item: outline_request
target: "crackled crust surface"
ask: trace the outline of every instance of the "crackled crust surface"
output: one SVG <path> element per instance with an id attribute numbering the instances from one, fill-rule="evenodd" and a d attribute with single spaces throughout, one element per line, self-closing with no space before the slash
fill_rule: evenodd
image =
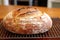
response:
<path id="1" fill-rule="evenodd" d="M 30 7 L 24 8 L 25 7 L 21 8 L 18 8 L 13 10 L 6 15 L 3 20 L 3 24 L 5 28 L 6 29 L 14 33 L 21 34 L 30 34 L 43 33 L 49 30 L 52 26 L 52 21 L 50 17 L 45 13 L 43 13 L 36 8 L 32 8 Z"/>

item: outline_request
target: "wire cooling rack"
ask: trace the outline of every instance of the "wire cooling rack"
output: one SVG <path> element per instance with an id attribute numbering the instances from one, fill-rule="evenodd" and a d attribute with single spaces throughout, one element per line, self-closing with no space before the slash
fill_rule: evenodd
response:
<path id="1" fill-rule="evenodd" d="M 12 38 L 16 39 L 19 38 L 17 39 L 24 38 L 59 38 L 60 36 L 60 18 L 52 18 L 53 24 L 52 28 L 48 31 L 44 33 L 34 34 L 18 34 L 12 33 L 6 30 L 5 29 L 2 24 L 1 21 L 3 20 L 0 20 L 0 39 L 12 39 Z"/>

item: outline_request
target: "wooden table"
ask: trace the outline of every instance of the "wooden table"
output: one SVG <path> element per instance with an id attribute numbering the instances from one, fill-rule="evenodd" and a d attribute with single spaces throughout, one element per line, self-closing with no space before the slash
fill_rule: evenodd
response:
<path id="1" fill-rule="evenodd" d="M 49 16 L 53 17 L 57 17 L 60 18 L 60 8 L 50 8 L 42 7 L 32 6 L 36 8 L 37 8 L 43 12 L 46 12 Z M 29 7 L 27 6 L 10 6 L 12 5 L 8 6 L 5 6 L 1 5 L 0 8 L 0 18 L 2 18 L 8 13 L 12 10 L 18 8 L 25 7 Z"/>
<path id="2" fill-rule="evenodd" d="M 50 17 L 55 18 L 57 17 L 60 18 L 60 8 L 50 8 L 42 7 L 32 6 L 36 8 L 37 8 L 43 12 L 46 12 Z M 10 6 L 12 5 L 8 6 L 5 6 L 1 5 L 0 8 L 0 19 L 3 19 L 5 15 L 9 13 L 11 10 L 23 7 L 29 7 L 27 6 Z M 40 39 L 45 40 L 43 39 L 48 40 L 48 39 L 51 40 L 56 40 L 57 39 L 58 40 L 60 38 L 55 38 L 49 39 L 51 38 L 43 38 L 45 39 L 39 38 L 38 39 L 36 38 L 31 40 L 42 40 Z M 28 38 L 28 40 L 29 40 L 29 39 Z"/>

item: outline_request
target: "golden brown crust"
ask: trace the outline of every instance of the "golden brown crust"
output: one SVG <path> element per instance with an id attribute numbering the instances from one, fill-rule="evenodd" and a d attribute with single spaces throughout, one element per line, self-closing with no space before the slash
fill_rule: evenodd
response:
<path id="1" fill-rule="evenodd" d="M 30 34 L 43 33 L 47 31 L 51 28 L 52 24 L 52 20 L 51 19 L 46 13 L 42 13 L 42 12 L 35 8 L 32 8 L 28 7 L 26 8 L 20 8 L 12 11 L 5 16 L 3 20 L 3 25 L 6 25 L 4 27 L 8 30 L 14 33 L 21 34 Z"/>

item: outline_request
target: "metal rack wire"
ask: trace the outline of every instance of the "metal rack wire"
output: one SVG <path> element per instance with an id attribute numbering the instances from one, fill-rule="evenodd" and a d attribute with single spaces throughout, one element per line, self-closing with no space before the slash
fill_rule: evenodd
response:
<path id="1" fill-rule="evenodd" d="M 60 36 L 60 19 L 58 18 L 52 18 L 53 22 L 53 24 L 52 28 L 48 31 L 44 33 L 34 34 L 18 34 L 12 33 L 4 29 L 3 25 L 1 23 L 0 26 L 0 39 L 8 39 L 15 38 L 13 39 L 20 38 L 59 38 Z"/>

